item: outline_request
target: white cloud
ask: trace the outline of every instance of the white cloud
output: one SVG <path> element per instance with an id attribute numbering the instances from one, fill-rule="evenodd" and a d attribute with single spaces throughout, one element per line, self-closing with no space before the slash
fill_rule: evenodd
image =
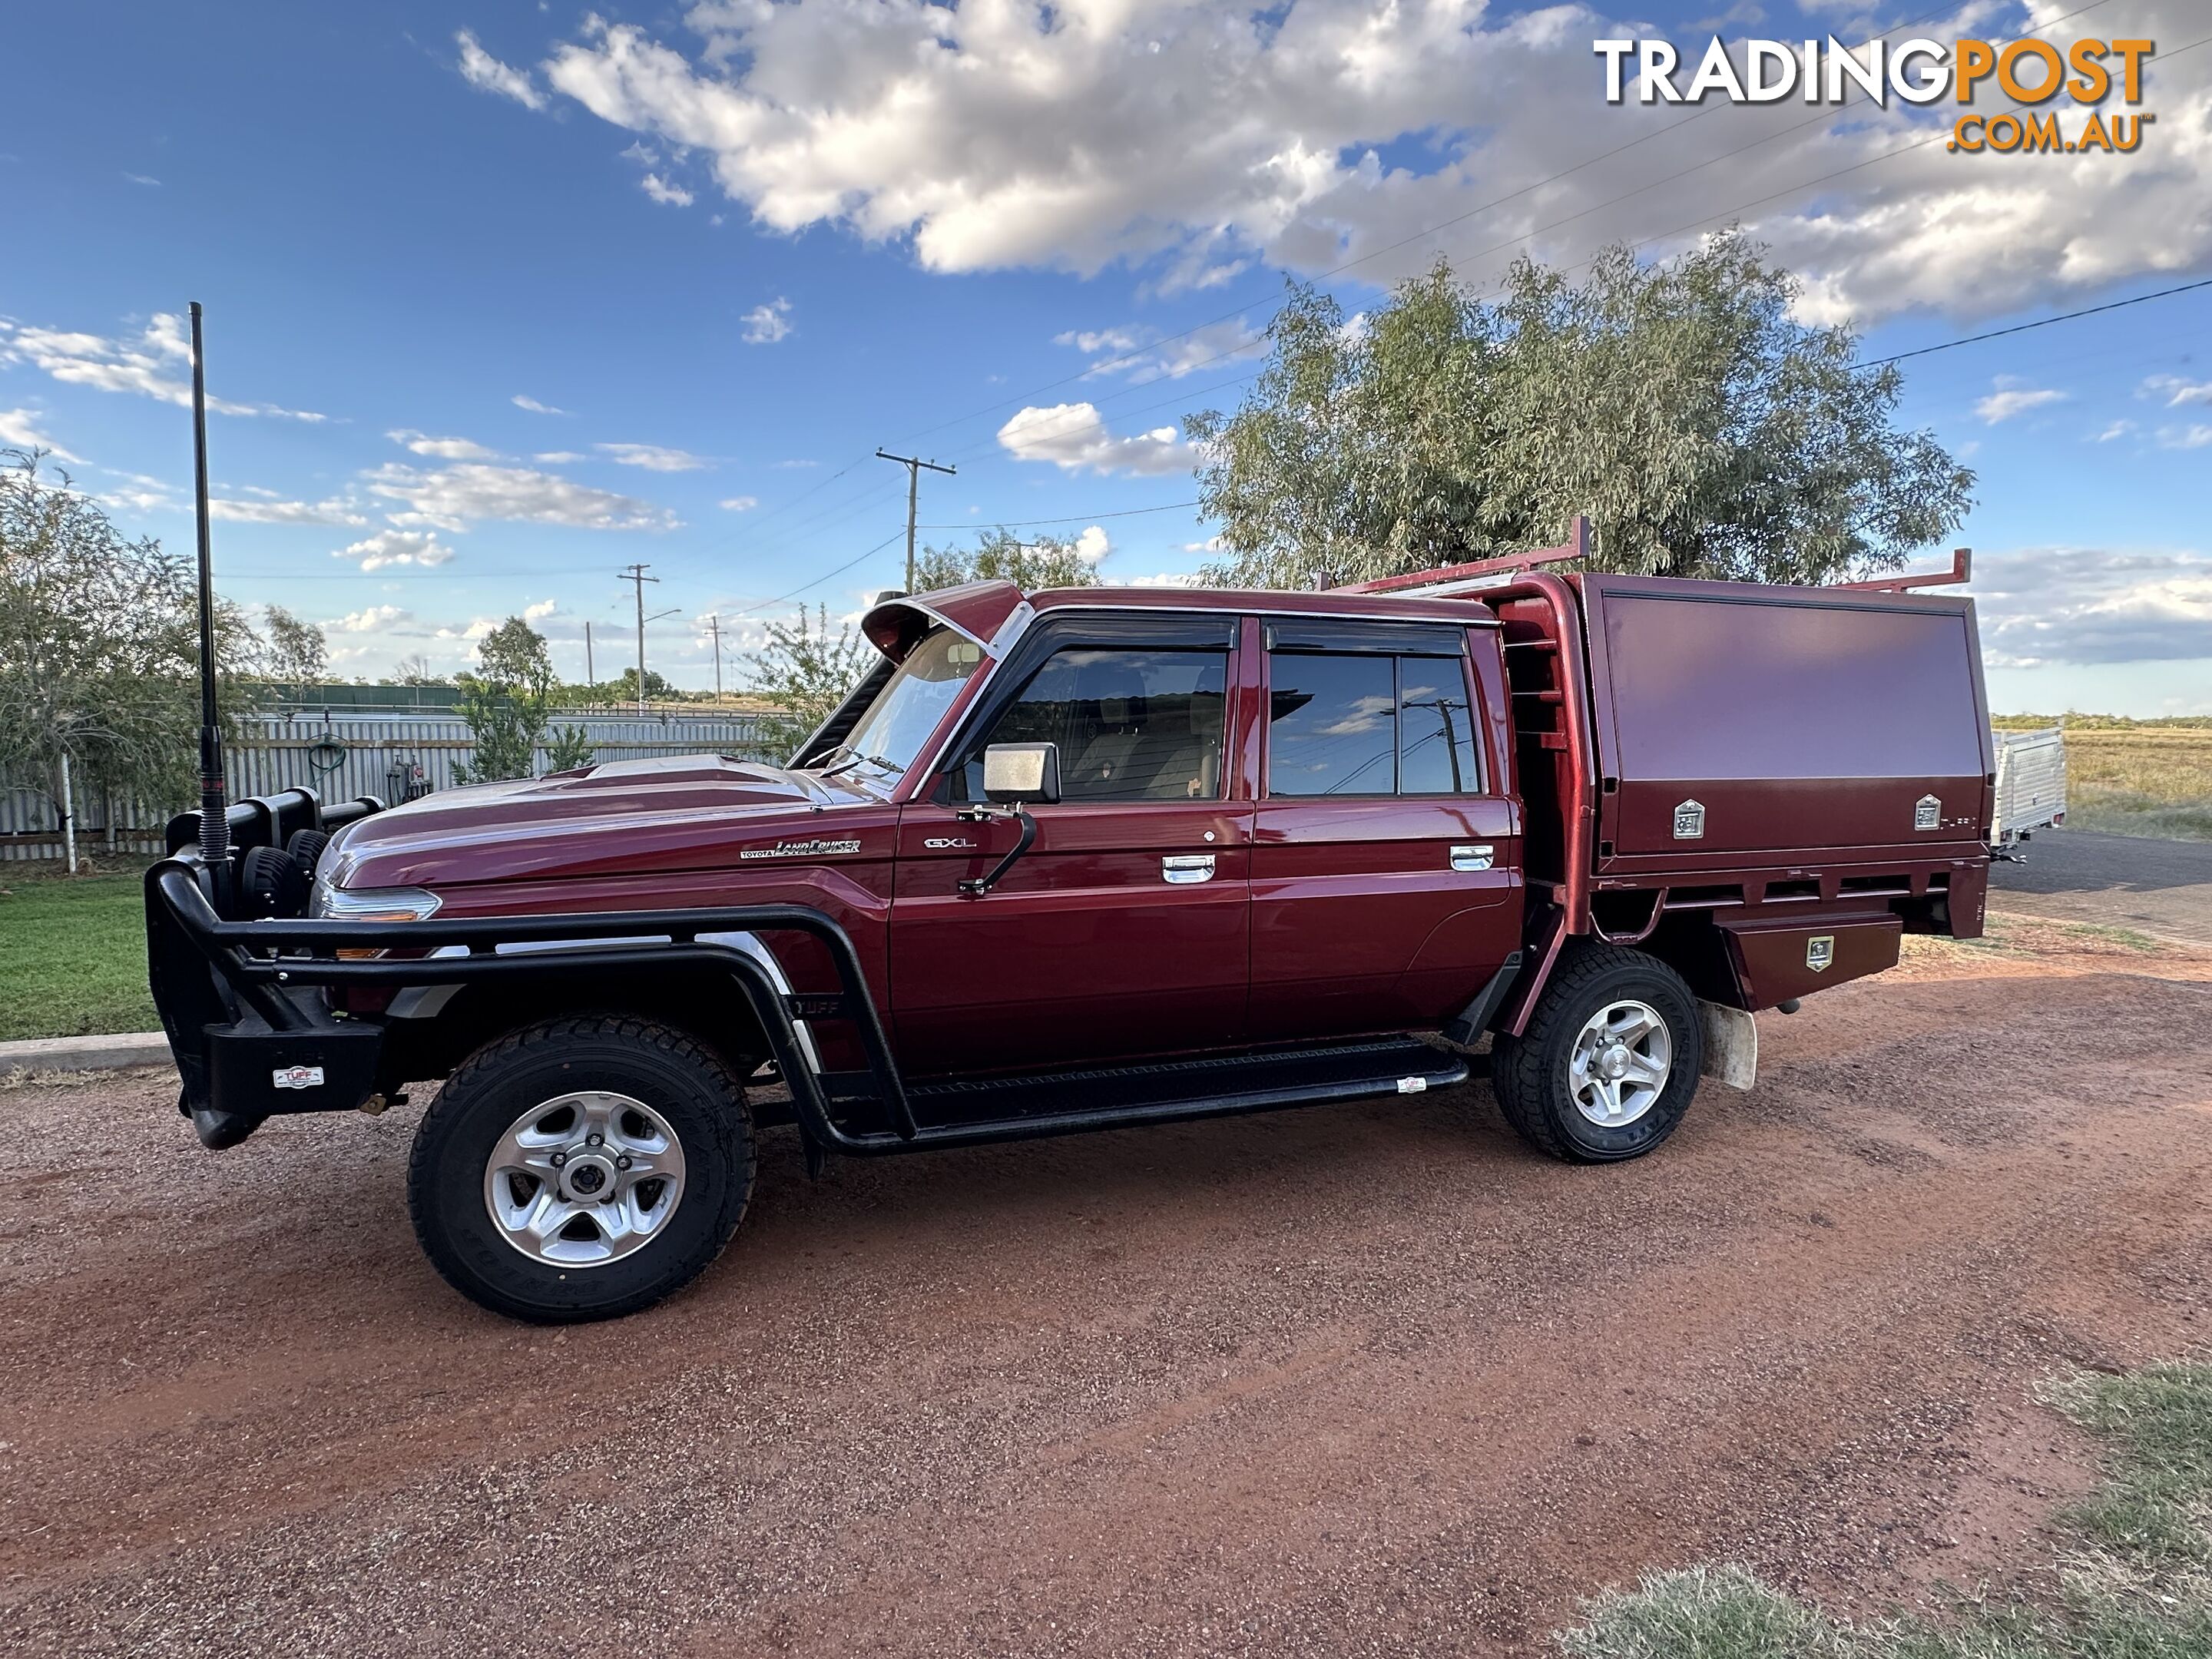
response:
<path id="1" fill-rule="evenodd" d="M 1167 426 L 1133 436 L 1117 437 L 1111 434 L 1092 404 L 1084 402 L 1045 407 L 1026 406 L 1008 420 L 997 433 L 999 443 L 1018 461 L 1049 461 L 1069 471 L 1121 472 L 1152 476 L 1188 471 L 1194 465 L 1194 453 L 1180 440 L 1176 427 Z"/>
<path id="2" fill-rule="evenodd" d="M 416 454 L 447 460 L 491 460 L 499 459 L 498 453 L 465 438 L 433 436 L 411 429 L 404 428 L 389 431 L 386 437 Z"/>
<path id="3" fill-rule="evenodd" d="M 1094 525 L 1085 528 L 1076 540 L 1073 549 L 1079 558 L 1095 567 L 1112 551 L 1112 544 L 1107 532 L 1101 526 Z"/>
<path id="4" fill-rule="evenodd" d="M 459 51 L 459 66 L 465 79 L 477 88 L 513 100 L 538 112 L 546 107 L 547 99 L 526 71 L 516 69 L 495 58 L 483 48 L 472 32 L 463 28 L 455 37 Z"/>
<path id="5" fill-rule="evenodd" d="M 684 207 L 691 205 L 696 198 L 690 191 L 665 180 L 656 173 L 647 172 L 641 179 L 641 187 L 651 199 L 660 204 Z"/>
<path id="6" fill-rule="evenodd" d="M 182 319 L 172 313 L 155 315 L 137 340 L 123 341 L 88 333 L 25 326 L 0 318 L 0 364 L 27 363 L 64 383 L 150 397 L 178 406 L 190 407 L 190 345 Z M 243 404 L 210 394 L 205 404 L 210 411 L 237 416 L 271 416 L 314 423 L 326 420 L 324 415 L 264 404 Z"/>
<path id="7" fill-rule="evenodd" d="M 756 307 L 743 316 L 744 342 L 750 343 L 775 343 L 789 335 L 793 326 L 788 319 L 793 307 L 787 299 L 780 297 Z"/>
<path id="8" fill-rule="evenodd" d="M 2142 393 L 2163 398 L 2168 408 L 2196 404 L 2212 404 L 2212 380 L 2193 381 L 2180 376 L 2162 374 L 2147 378 L 2142 386 Z"/>
<path id="9" fill-rule="evenodd" d="M 1120 353 L 1133 350 L 1152 336 L 1152 331 L 1133 326 L 1121 326 L 1093 331 L 1066 331 L 1053 337 L 1054 344 L 1072 347 L 1086 354 L 1103 352 Z"/>
<path id="10" fill-rule="evenodd" d="M 627 495 L 581 485 L 566 478 L 526 468 L 462 463 L 440 469 L 423 469 L 392 462 L 363 475 L 372 493 L 405 503 L 405 510 L 386 514 L 391 523 L 403 528 L 433 528 L 459 532 L 474 521 L 492 520 L 615 530 L 669 530 L 680 523 L 668 510 Z"/>
<path id="11" fill-rule="evenodd" d="M 2157 439 L 2161 447 L 2166 448 L 2191 450 L 2212 446 L 2212 423 L 2193 423 L 2186 427 L 2172 426 L 2161 427 L 2157 433 Z"/>
<path id="12" fill-rule="evenodd" d="M 544 465 L 561 465 L 570 464 L 588 459 L 589 456 L 581 452 L 568 451 L 555 451 L 536 453 L 532 459 Z"/>
<path id="13" fill-rule="evenodd" d="M 1109 354 L 1090 365 L 1089 374 L 1121 374 L 1139 384 L 1161 378 L 1179 379 L 1199 369 L 1263 355 L 1267 349 L 1266 334 L 1243 318 L 1233 318 L 1205 325 L 1179 337 L 1158 341 L 1157 331 L 1135 325 L 1090 332 L 1069 332 L 1055 337 L 1055 343 L 1074 346 L 1088 354 L 1103 350 Z"/>
<path id="14" fill-rule="evenodd" d="M 2131 434 L 2137 429 L 2136 422 L 2125 419 L 2118 419 L 2112 422 L 2102 430 L 2094 435 L 2094 441 L 2100 444 L 2113 441 Z"/>
<path id="15" fill-rule="evenodd" d="M 271 498 L 264 492 L 255 491 L 258 500 L 214 498 L 210 502 L 210 516 L 215 520 L 260 524 L 364 526 L 370 521 L 350 502 L 335 498 L 315 503 Z"/>
<path id="16" fill-rule="evenodd" d="M 1571 261 L 1612 239 L 1662 239 L 1739 214 L 1813 281 L 1811 309 L 1869 319 L 1923 305 L 1978 316 L 2088 292 L 2133 275 L 2201 269 L 2212 246 L 2212 54 L 2151 62 L 2157 125 L 2124 165 L 2021 166 L 2018 156 L 1948 151 L 1948 111 L 1865 106 L 1811 123 L 1801 102 L 1714 108 L 1681 138 L 1658 136 L 1683 118 L 1668 106 L 1602 106 L 1593 36 L 1649 33 L 1584 6 L 1544 5 L 1514 12 L 1479 0 L 1296 0 L 1287 7 L 1188 0 L 1037 7 L 834 0 L 706 0 L 684 14 L 694 41 L 592 17 L 544 66 L 553 88 L 627 133 L 704 155 L 722 192 L 779 232 L 839 223 L 869 241 L 903 240 L 934 271 L 1045 265 L 1090 273 L 1111 262 L 1153 264 L 1164 288 L 1211 285 L 1260 258 L 1308 273 L 1376 253 L 1360 274 L 1387 283 L 1444 253 L 1508 257 L 1530 233 L 1547 255 Z M 2129 31 L 2161 41 L 2194 38 L 2203 0 L 2136 0 Z M 1644 188 L 1614 205 L 1639 174 L 1611 166 L 1552 177 L 1588 152 L 1650 137 Z M 2019 7 L 1963 3 L 1952 28 L 2019 27 Z M 1480 208 L 1480 216 L 1388 254 L 1382 249 Z"/>
<path id="17" fill-rule="evenodd" d="M 1141 588 L 1194 588 L 1202 585 L 1200 576 L 1193 573 L 1161 573 L 1129 579 L 1127 582 L 1115 584 Z"/>
<path id="18" fill-rule="evenodd" d="M 364 573 L 396 566 L 437 567 L 452 559 L 454 550 L 437 541 L 435 533 L 386 529 L 331 553 L 333 558 L 356 560 Z"/>
<path id="19" fill-rule="evenodd" d="M 594 447 L 619 464 L 659 472 L 678 472 L 705 469 L 714 463 L 681 449 L 646 444 L 601 442 Z"/>
<path id="20" fill-rule="evenodd" d="M 532 622 L 545 621 L 560 613 L 561 607 L 557 601 L 550 599 L 526 605 L 521 614 L 526 621 Z"/>
<path id="21" fill-rule="evenodd" d="M 556 416 L 568 416 L 570 411 L 544 403 L 526 394 L 515 394 L 510 400 L 514 405 L 531 412 Z"/>
<path id="22" fill-rule="evenodd" d="M 1986 659 L 1993 667 L 2030 667 L 2052 662 L 2101 664 L 2212 657 L 2212 556 L 2195 551 L 2124 551 L 2046 547 L 1980 557 L 1972 586 Z"/>
<path id="23" fill-rule="evenodd" d="M 817 460 L 808 459 L 793 459 L 780 460 L 772 464 L 777 470 L 790 470 L 815 468 L 822 464 Z"/>
<path id="24" fill-rule="evenodd" d="M 381 605 L 365 608 L 337 618 L 325 621 L 321 625 L 331 631 L 343 633 L 376 633 L 392 631 L 399 624 L 413 621 L 412 613 L 404 608 L 391 605 Z"/>
<path id="25" fill-rule="evenodd" d="M 750 495 L 739 495 L 720 501 L 719 504 L 723 510 L 741 513 L 751 510 L 758 506 L 757 498 Z"/>
<path id="26" fill-rule="evenodd" d="M 1188 553 L 1218 553 L 1224 550 L 1224 544 L 1221 537 L 1218 534 L 1201 541 L 1182 544 L 1182 550 Z"/>
<path id="27" fill-rule="evenodd" d="M 12 410 L 0 410 L 0 446 L 26 451 L 44 451 L 55 459 L 65 462 L 82 464 L 82 458 L 71 453 L 46 436 L 36 423 L 44 418 L 33 410 L 20 408 Z"/>
<path id="28" fill-rule="evenodd" d="M 2067 400 L 2069 394 L 2059 390 L 2029 387 L 2014 376 L 1999 376 L 1996 382 L 1996 390 L 1976 402 L 1975 413 L 1987 424 L 1995 425 L 2036 409 Z"/>

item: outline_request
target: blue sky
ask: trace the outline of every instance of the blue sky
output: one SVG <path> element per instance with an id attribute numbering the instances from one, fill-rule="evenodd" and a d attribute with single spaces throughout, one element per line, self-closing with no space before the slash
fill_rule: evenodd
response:
<path id="1" fill-rule="evenodd" d="M 1807 315 L 1858 319 L 1876 356 L 2212 275 L 2212 50 L 2203 0 L 2051 0 L 1919 5 L 1519 7 L 1468 1 L 1248 8 L 1158 0 L 1048 8 L 793 1 L 678 8 L 183 5 L 50 8 L 16 17 L 0 74 L 0 442 L 44 441 L 133 529 L 188 544 L 189 435 L 170 314 L 205 301 L 212 382 L 220 585 L 246 604 L 280 603 L 325 624 L 343 670 L 374 675 L 420 652 L 441 669 L 466 662 L 471 627 L 526 610 L 576 677 L 588 617 L 607 674 L 630 647 L 623 564 L 652 565 L 650 663 L 684 684 L 712 683 L 704 615 L 738 641 L 802 599 L 845 611 L 899 576 L 904 471 L 871 457 L 878 445 L 958 465 L 923 483 L 922 523 L 1085 534 L 1109 580 L 1172 578 L 1205 557 L 1181 416 L 1236 401 L 1285 272 L 1327 279 L 1352 310 L 1443 251 L 1479 284 L 1523 248 L 1571 265 L 1617 236 L 1660 254 L 1738 215 L 1808 279 Z M 1904 418 L 1933 428 L 1982 476 L 1971 521 L 1996 707 L 2212 713 L 2212 289 L 1912 362 Z M 1863 38 L 1927 15 L 1908 34 L 2150 37 L 2149 136 L 2131 157 L 1964 156 L 1910 143 L 1951 112 L 1726 108 L 1607 106 L 1593 38 L 1663 34 L 1694 54 L 1708 34 Z"/>

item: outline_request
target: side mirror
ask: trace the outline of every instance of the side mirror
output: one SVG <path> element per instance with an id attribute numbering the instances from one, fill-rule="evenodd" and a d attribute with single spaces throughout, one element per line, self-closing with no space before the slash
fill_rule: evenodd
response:
<path id="1" fill-rule="evenodd" d="M 994 803 L 1055 803 L 1060 799 L 1060 769 L 1056 743 L 994 744 L 985 748 L 983 757 L 983 786 L 986 797 Z"/>

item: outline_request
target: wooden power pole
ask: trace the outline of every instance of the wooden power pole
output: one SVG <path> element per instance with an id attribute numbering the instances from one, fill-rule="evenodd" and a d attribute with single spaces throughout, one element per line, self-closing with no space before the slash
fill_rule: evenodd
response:
<path id="1" fill-rule="evenodd" d="M 957 475 L 957 468 L 912 457 L 896 456 L 878 448 L 877 456 L 907 466 L 909 472 L 909 483 L 907 522 L 904 592 L 914 592 L 915 583 L 915 547 L 919 471 L 924 468 L 949 476 Z"/>
<path id="2" fill-rule="evenodd" d="M 636 606 L 637 694 L 638 712 L 641 714 L 647 712 L 645 645 L 645 626 L 648 621 L 675 614 L 675 611 L 662 611 L 649 618 L 643 611 L 642 586 L 648 582 L 659 584 L 659 579 L 645 574 L 650 565 L 640 562 L 633 564 L 618 573 L 620 579 L 631 582 L 635 589 Z"/>

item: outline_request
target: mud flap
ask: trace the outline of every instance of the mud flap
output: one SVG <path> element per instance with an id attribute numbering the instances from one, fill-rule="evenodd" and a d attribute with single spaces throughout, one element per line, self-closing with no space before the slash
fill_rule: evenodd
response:
<path id="1" fill-rule="evenodd" d="M 1701 999 L 1698 1003 L 1705 1036 L 1703 1075 L 1712 1077 L 1733 1089 L 1749 1090 L 1756 1080 L 1758 1057 L 1758 1030 L 1753 1014 Z"/>

